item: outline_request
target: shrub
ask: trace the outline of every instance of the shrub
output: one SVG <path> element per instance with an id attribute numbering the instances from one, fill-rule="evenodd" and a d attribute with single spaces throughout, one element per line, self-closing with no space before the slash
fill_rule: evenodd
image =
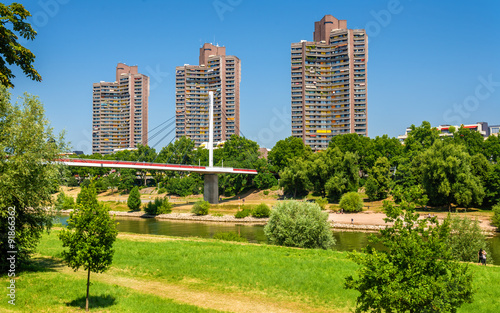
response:
<path id="1" fill-rule="evenodd" d="M 128 198 L 127 203 L 127 205 L 131 211 L 135 211 L 140 210 L 141 205 L 141 201 L 140 196 L 139 189 L 136 185 L 131 191 Z"/>
<path id="2" fill-rule="evenodd" d="M 225 241 L 244 242 L 248 242 L 248 240 L 246 238 L 242 237 L 238 234 L 234 232 L 221 232 L 214 234 L 213 239 L 223 240 Z"/>
<path id="3" fill-rule="evenodd" d="M 54 209 L 59 211 L 60 210 L 67 210 L 74 209 L 75 207 L 75 202 L 73 198 L 65 195 L 65 194 L 62 190 L 58 196 L 54 206 Z"/>
<path id="4" fill-rule="evenodd" d="M 329 249 L 336 243 L 328 222 L 328 214 L 321 211 L 320 207 L 314 203 L 295 201 L 282 201 L 273 207 L 268 224 L 264 227 L 264 231 L 270 243 L 273 244 L 293 247 L 308 248 L 318 248 Z"/>
<path id="5" fill-rule="evenodd" d="M 492 218 L 492 224 L 495 226 L 499 229 L 500 229 L 500 203 L 494 206 L 493 205 L 493 210 L 494 214 Z"/>
<path id="6" fill-rule="evenodd" d="M 251 215 L 252 214 L 252 210 L 248 208 L 243 208 L 243 209 L 236 212 L 235 217 L 238 218 L 244 218 Z"/>
<path id="7" fill-rule="evenodd" d="M 266 204 L 262 203 L 255 208 L 252 213 L 252 216 L 258 218 L 265 218 L 269 217 L 271 212 L 269 207 Z"/>
<path id="8" fill-rule="evenodd" d="M 264 189 L 263 194 L 267 196 L 268 194 L 269 196 L 269 190 L 265 190 Z"/>
<path id="9" fill-rule="evenodd" d="M 363 207 L 363 201 L 360 195 L 356 192 L 351 192 L 344 194 L 341 199 L 339 204 L 340 208 L 344 210 L 346 212 L 361 212 Z"/>
<path id="10" fill-rule="evenodd" d="M 320 206 L 321 210 L 325 210 L 326 208 L 327 203 L 328 205 L 328 200 L 325 198 L 319 198 L 314 201 Z"/>
<path id="11" fill-rule="evenodd" d="M 168 198 L 155 198 L 155 200 L 151 202 L 148 203 L 144 209 L 146 213 L 151 215 L 168 214 L 172 212 L 172 204 L 169 203 Z"/>
<path id="12" fill-rule="evenodd" d="M 489 252 L 487 246 L 486 238 L 481 229 L 478 220 L 472 220 L 466 217 L 462 218 L 458 216 L 451 217 L 447 217 L 450 224 L 451 231 L 447 243 L 452 255 L 455 260 L 465 262 L 478 262 L 478 252 L 480 248 L 486 250 L 489 256 Z M 491 257 L 486 259 L 490 261 Z"/>
<path id="13" fill-rule="evenodd" d="M 210 205 L 208 201 L 206 201 L 200 200 L 194 204 L 191 211 L 195 214 L 198 215 L 207 215 L 209 212 Z"/>
<path id="14" fill-rule="evenodd" d="M 167 189 L 163 187 L 162 187 L 158 189 L 158 194 L 162 194 L 167 192 Z"/>

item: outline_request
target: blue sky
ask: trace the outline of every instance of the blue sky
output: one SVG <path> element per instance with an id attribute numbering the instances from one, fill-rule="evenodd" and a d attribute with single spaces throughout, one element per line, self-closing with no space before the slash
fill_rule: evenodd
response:
<path id="1" fill-rule="evenodd" d="M 46 109 L 46 113 L 56 132 L 64 130 L 74 149 L 91 153 L 92 82 L 114 81 L 116 64 L 120 62 L 138 66 L 141 73 L 150 76 L 149 129 L 175 115 L 175 66 L 198 63 L 199 48 L 205 42 L 217 43 L 226 47 L 227 54 L 237 56 L 242 60 L 241 105 L 241 130 L 245 136 L 271 149 L 277 140 L 290 136 L 290 43 L 313 39 L 314 22 L 329 14 L 347 21 L 348 28 L 366 28 L 369 37 L 368 84 L 368 130 L 370 138 L 387 134 L 392 137 L 403 134 L 406 127 L 427 120 L 433 125 L 469 123 L 484 121 L 500 125 L 500 41 L 499 0 L 469 1 L 402 0 L 324 1 L 199 0 L 183 1 L 137 0 L 80 1 L 75 0 L 19 0 L 34 15 L 30 20 L 39 34 L 33 42 L 21 41 L 37 55 L 35 66 L 43 78 L 43 82 L 32 82 L 16 69 L 14 98 L 25 92 L 39 96 Z M 156 146 L 157 150 L 169 142 L 169 138 Z"/>

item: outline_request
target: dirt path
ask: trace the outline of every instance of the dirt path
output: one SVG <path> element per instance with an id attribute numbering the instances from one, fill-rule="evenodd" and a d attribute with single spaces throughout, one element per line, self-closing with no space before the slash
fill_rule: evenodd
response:
<path id="1" fill-rule="evenodd" d="M 322 308 L 318 309 L 312 308 L 302 303 L 275 301 L 256 295 L 245 294 L 238 292 L 227 292 L 223 293 L 215 291 L 200 290 L 192 289 L 186 286 L 159 280 L 150 280 L 119 276 L 106 273 L 99 274 L 91 273 L 91 281 L 97 281 L 111 285 L 117 285 L 122 287 L 129 288 L 141 293 L 151 294 L 166 299 L 171 299 L 177 302 L 194 305 L 199 307 L 213 309 L 226 312 L 247 313 L 263 312 L 270 313 L 317 312 L 341 312 Z M 64 274 L 69 275 L 83 279 L 87 278 L 85 271 L 79 271 L 75 272 L 70 268 L 47 257 L 38 257 L 39 261 L 53 264 L 52 269 Z M 203 282 L 185 277 L 183 282 L 187 284 L 194 283 L 199 286 Z"/>

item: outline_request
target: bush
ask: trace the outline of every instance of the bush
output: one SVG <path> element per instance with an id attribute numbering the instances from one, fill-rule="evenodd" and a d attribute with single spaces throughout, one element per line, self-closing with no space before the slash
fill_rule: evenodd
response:
<path id="1" fill-rule="evenodd" d="M 65 194 L 62 190 L 58 196 L 54 206 L 54 209 L 59 211 L 60 210 L 67 210 L 74 209 L 75 207 L 75 202 L 73 198 L 65 195 Z"/>
<path id="2" fill-rule="evenodd" d="M 466 217 L 462 218 L 458 216 L 451 217 L 447 217 L 450 224 L 451 232 L 447 244 L 454 259 L 463 262 L 478 262 L 478 253 L 479 249 L 483 249 L 487 251 L 487 255 L 489 255 L 486 238 L 481 229 L 478 220 L 472 220 Z M 490 261 L 491 257 L 486 259 Z"/>
<path id="3" fill-rule="evenodd" d="M 269 190 L 265 190 L 264 189 L 263 194 L 267 196 L 268 194 L 269 196 Z"/>
<path id="4" fill-rule="evenodd" d="M 328 205 L 328 200 L 325 198 L 319 198 L 314 201 L 320 206 L 321 210 L 325 210 L 326 208 L 327 203 Z"/>
<path id="5" fill-rule="evenodd" d="M 238 218 L 244 218 L 251 215 L 252 214 L 252 210 L 248 208 L 243 208 L 243 209 L 236 212 L 235 217 Z"/>
<path id="6" fill-rule="evenodd" d="M 146 213 L 151 215 L 168 214 L 172 212 L 172 204 L 169 203 L 168 198 L 164 197 L 166 198 L 157 198 L 156 197 L 154 201 L 148 203 L 144 209 Z"/>
<path id="7" fill-rule="evenodd" d="M 167 189 L 162 187 L 158 189 L 158 194 L 162 194 L 167 192 Z"/>
<path id="8" fill-rule="evenodd" d="M 492 218 L 492 224 L 495 226 L 499 229 L 500 229 L 500 203 L 494 206 L 493 205 L 493 210 L 494 214 Z"/>
<path id="9" fill-rule="evenodd" d="M 197 215 L 207 215 L 209 212 L 210 205 L 208 201 L 204 201 L 203 200 L 196 202 L 193 206 L 191 212 Z"/>
<path id="10" fill-rule="evenodd" d="M 248 240 L 247 239 L 242 237 L 238 234 L 234 232 L 221 232 L 214 234 L 213 239 L 223 240 L 225 241 L 244 242 L 248 242 Z"/>
<path id="11" fill-rule="evenodd" d="M 82 183 L 81 181 L 80 187 L 84 188 L 88 187 L 91 183 L 90 179 L 83 179 Z"/>
<path id="12" fill-rule="evenodd" d="M 128 198 L 127 203 L 127 205 L 131 211 L 135 211 L 140 210 L 141 205 L 141 201 L 140 196 L 139 189 L 136 185 L 131 191 Z"/>
<path id="13" fill-rule="evenodd" d="M 175 194 L 182 197 L 186 197 L 186 196 L 199 193 L 200 187 L 197 181 L 191 176 L 180 178 L 173 178 L 169 179 L 166 186 L 166 190 L 171 194 Z"/>
<path id="14" fill-rule="evenodd" d="M 269 217 L 271 212 L 269 206 L 265 205 L 267 204 L 262 203 L 255 208 L 252 213 L 252 216 L 258 218 L 265 218 Z"/>
<path id="15" fill-rule="evenodd" d="M 341 199 L 339 204 L 340 208 L 344 210 L 346 212 L 361 212 L 363 207 L 363 201 L 360 195 L 356 192 L 351 192 L 344 194 Z"/>
<path id="16" fill-rule="evenodd" d="M 328 219 L 328 213 L 322 212 L 318 204 L 298 201 L 283 201 L 274 206 L 271 212 L 269 221 L 263 229 L 270 243 L 273 244 L 293 247 L 308 248 L 317 248 L 328 249 L 332 247 L 335 243 Z"/>

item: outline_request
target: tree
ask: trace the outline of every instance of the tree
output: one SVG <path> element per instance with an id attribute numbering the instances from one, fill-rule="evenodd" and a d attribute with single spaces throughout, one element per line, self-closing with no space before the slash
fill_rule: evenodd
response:
<path id="1" fill-rule="evenodd" d="M 496 205 L 492 208 L 494 214 L 492 218 L 491 224 L 495 226 L 500 230 L 500 203 Z"/>
<path id="2" fill-rule="evenodd" d="M 152 162 L 156 159 L 157 155 L 155 149 L 148 146 L 145 146 L 141 144 L 137 144 L 137 151 L 136 149 L 133 153 L 133 157 L 136 161 L 141 162 Z M 148 170 L 140 170 L 140 174 L 142 177 L 143 185 L 146 186 L 147 181 L 147 176 Z"/>
<path id="3" fill-rule="evenodd" d="M 196 215 L 207 215 L 209 212 L 210 207 L 210 203 L 208 201 L 200 200 L 201 201 L 197 201 L 193 206 L 191 211 Z"/>
<path id="4" fill-rule="evenodd" d="M 363 201 L 360 195 L 356 192 L 349 192 L 345 194 L 344 194 L 341 199 L 339 204 L 340 208 L 344 210 L 346 212 L 361 212 L 363 207 Z"/>
<path id="5" fill-rule="evenodd" d="M 287 138 L 278 141 L 268 154 L 268 162 L 276 166 L 278 170 L 282 170 L 289 165 L 290 160 L 297 157 L 303 157 L 307 155 L 312 153 L 311 148 L 303 143 L 302 139 L 295 137 L 291 136 Z"/>
<path id="6" fill-rule="evenodd" d="M 280 186 L 284 188 L 284 193 L 293 195 L 294 199 L 298 196 L 304 196 L 312 189 L 312 185 L 310 181 L 308 176 L 309 166 L 308 162 L 302 158 L 291 159 L 289 166 L 284 169 L 280 174 L 281 179 L 280 182 Z"/>
<path id="7" fill-rule="evenodd" d="M 58 165 L 46 161 L 56 159 L 60 153 L 66 151 L 62 135 L 56 140 L 44 114 L 44 109 L 38 98 L 27 94 L 22 98 L 23 104 L 19 105 L 10 103 L 10 95 L 6 88 L 0 85 L 0 238 L 0 254 L 4 256 L 8 255 L 7 251 L 16 251 L 16 266 L 21 267 L 29 260 L 30 255 L 35 249 L 44 230 L 49 229 L 52 224 L 52 218 L 46 208 L 53 206 L 52 193 L 57 192 L 59 175 Z M 8 237 L 9 231 L 9 221 L 8 216 L 15 218 L 15 242 L 9 243 Z M 0 260 L 0 270 L 5 273 L 9 265 L 5 257 Z"/>
<path id="8" fill-rule="evenodd" d="M 365 185 L 366 193 L 370 201 L 381 200 L 387 198 L 388 193 L 390 186 L 391 181 L 390 178 L 390 166 L 389 162 L 386 157 L 381 157 L 376 160 L 374 167 L 369 171 L 369 176 L 367 181 Z"/>
<path id="9" fill-rule="evenodd" d="M 461 125 L 461 126 L 454 134 L 453 138 L 455 143 L 464 145 L 471 156 L 473 156 L 479 153 L 484 153 L 484 139 L 482 135 L 477 131 L 472 130 Z"/>
<path id="10" fill-rule="evenodd" d="M 439 132 L 436 128 L 432 128 L 429 122 L 423 120 L 421 126 L 417 127 L 412 124 L 409 132 L 407 137 L 404 142 L 404 145 L 406 153 L 412 153 L 424 150 L 432 146 L 439 137 Z"/>
<path id="11" fill-rule="evenodd" d="M 484 149 L 483 153 L 486 157 L 489 160 L 495 162 L 500 158 L 500 136 L 490 135 L 484 142 Z"/>
<path id="12" fill-rule="evenodd" d="M 67 227 L 58 234 L 63 246 L 69 249 L 62 252 L 63 261 L 76 271 L 81 267 L 88 272 L 87 277 L 86 310 L 89 311 L 89 298 L 90 272 L 101 273 L 105 271 L 110 267 L 114 253 L 113 245 L 117 236 L 116 221 L 110 217 L 108 209 L 97 201 L 97 195 L 93 185 L 88 188 L 83 188 L 81 192 L 82 193 L 81 202 L 76 210 L 70 214 Z"/>
<path id="13" fill-rule="evenodd" d="M 446 245 L 451 231 L 447 220 L 440 225 L 437 218 L 425 219 L 419 219 L 419 214 L 415 212 L 413 206 L 403 201 L 399 207 L 393 205 L 386 201 L 384 205 L 386 216 L 385 222 L 395 223 L 381 230 L 379 238 L 372 236 L 369 242 L 382 244 L 383 249 L 378 251 L 369 246 L 364 254 L 353 253 L 349 256 L 362 267 L 357 271 L 357 277 L 348 276 L 345 281 L 345 288 L 357 290 L 360 294 L 357 299 L 356 312 L 455 312 L 464 303 L 471 303 L 473 294 L 472 283 L 472 274 L 467 264 L 463 264 L 453 260 L 453 255 Z"/>
<path id="14" fill-rule="evenodd" d="M 30 24 L 24 21 L 31 15 L 21 4 L 13 3 L 7 6 L 0 2 L 0 19 L 1 17 L 0 32 L 0 58 L 0 82 L 3 86 L 10 87 L 14 87 L 12 80 L 15 76 L 6 64 L 19 66 L 25 75 L 31 79 L 37 81 L 41 81 L 41 77 L 32 64 L 35 59 L 35 55 L 28 49 L 22 46 L 18 41 L 18 37 L 15 32 L 18 32 L 20 36 L 27 40 L 34 40 L 36 33 Z"/>
<path id="15" fill-rule="evenodd" d="M 127 201 L 127 205 L 131 211 L 135 211 L 140 210 L 141 204 L 141 200 L 139 190 L 137 186 L 135 186 L 130 193 L 128 198 Z"/>
<path id="16" fill-rule="evenodd" d="M 316 248 L 329 249 L 336 243 L 331 230 L 328 220 L 328 213 L 322 212 L 318 204 L 298 201 L 281 201 L 274 206 L 268 222 L 264 228 L 264 231 L 270 243 L 284 246 L 306 248 Z"/>
<path id="17" fill-rule="evenodd" d="M 472 205 L 481 205 L 483 199 L 485 195 L 483 186 L 479 178 L 473 175 L 470 156 L 463 145 L 459 145 L 440 141 L 436 141 L 430 148 L 422 153 L 419 158 L 419 170 L 421 174 L 423 186 L 429 199 L 429 204 L 434 205 L 448 205 L 450 209 L 452 203 L 458 205 L 469 207 Z"/>
<path id="18" fill-rule="evenodd" d="M 335 136 L 332 139 L 329 144 L 329 148 L 339 148 L 342 153 L 346 153 L 349 152 L 357 155 L 359 159 L 358 161 L 360 169 L 364 172 L 366 172 L 372 167 L 375 160 L 370 154 L 372 153 L 373 149 L 373 144 L 372 140 L 368 137 L 362 136 L 358 134 L 353 133 L 349 134 L 346 134 Z"/>

